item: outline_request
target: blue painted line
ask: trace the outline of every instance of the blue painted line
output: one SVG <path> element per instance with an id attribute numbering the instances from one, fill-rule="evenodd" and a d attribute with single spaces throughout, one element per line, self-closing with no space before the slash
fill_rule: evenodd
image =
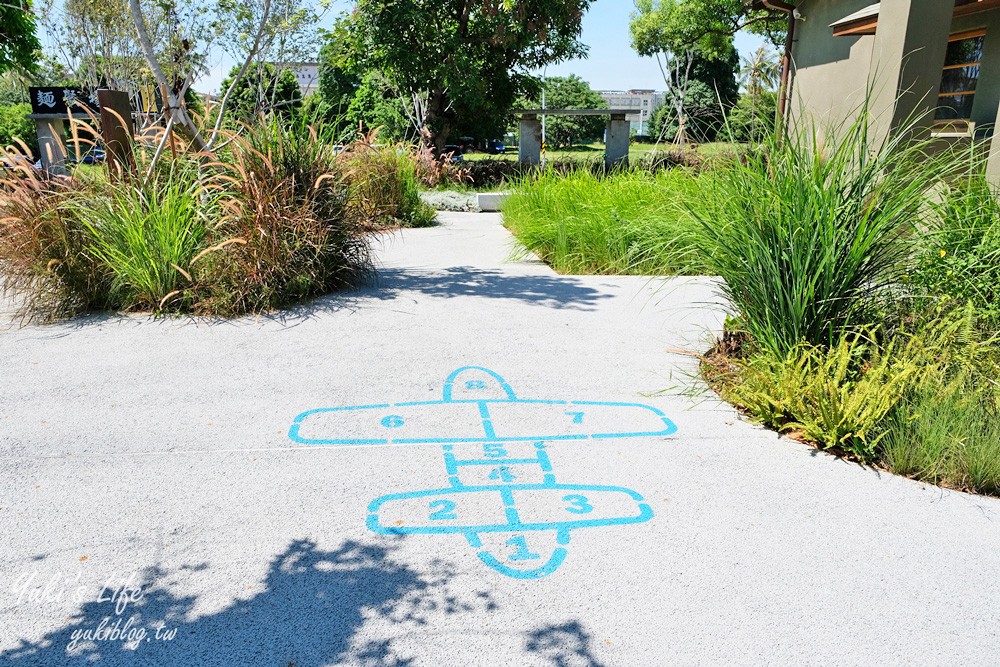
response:
<path id="1" fill-rule="evenodd" d="M 498 458 L 496 459 L 471 459 L 457 460 L 454 465 L 461 466 L 472 466 L 491 465 L 495 466 L 500 465 L 523 465 L 540 464 L 539 458 L 510 458 L 502 459 Z"/>
<path id="2" fill-rule="evenodd" d="M 385 495 L 370 502 L 366 524 L 373 533 L 392 535 L 425 534 L 463 534 L 484 564 L 501 574 L 521 579 L 536 579 L 554 572 L 565 560 L 572 530 L 587 528 L 642 523 L 653 518 L 653 510 L 635 490 L 614 486 L 557 483 L 545 441 L 572 441 L 667 436 L 677 432 L 677 427 L 660 408 L 632 402 L 518 399 L 511 386 L 498 373 L 481 366 L 466 366 L 453 371 L 444 382 L 441 400 L 309 409 L 294 418 L 288 437 L 297 443 L 315 445 L 402 445 L 441 444 L 443 449 L 449 487 Z M 503 405 L 571 406 L 572 423 L 556 411 L 538 410 L 538 416 L 561 425 L 591 423 L 595 415 L 616 418 L 618 432 L 567 433 L 563 432 L 517 436 L 502 433 L 506 420 L 524 411 L 502 413 Z M 454 404 L 467 404 L 471 437 L 438 436 L 432 437 L 390 437 L 392 430 L 399 429 L 422 409 Z M 524 570 L 504 562 L 539 561 L 540 555 L 530 548 L 523 536 L 515 535 L 505 543 L 517 549 L 502 559 L 482 549 L 481 533 L 528 533 L 554 530 L 557 545 L 545 565 Z M 370 430 L 385 437 L 304 438 L 299 427 L 310 416 L 323 413 L 370 411 L 371 423 L 367 423 L 368 415 L 352 418 L 343 428 Z M 497 466 L 500 479 L 515 479 L 508 466 L 538 465 L 542 474 L 542 484 L 464 485 L 458 474 L 465 466 Z M 500 501 L 506 522 L 474 525 L 438 525 L 464 516 L 474 505 L 456 503 L 463 493 L 496 494 L 491 500 Z M 379 512 L 391 502 L 431 499 L 430 507 L 433 525 L 381 526 Z M 555 520 L 522 523 L 516 496 L 518 492 L 546 491 L 551 500 L 561 496 L 561 512 L 553 506 Z M 484 458 L 456 459 L 453 443 L 493 444 L 486 453 L 508 455 L 498 443 L 515 443 L 531 441 L 537 451 L 537 458 Z M 562 519 L 567 511 L 578 515 L 589 514 L 594 508 L 583 494 L 605 493 L 622 494 L 631 500 L 625 515 L 586 519 Z M 466 408 L 443 411 L 447 417 L 464 415 Z M 650 413 L 664 428 L 649 430 Z M 641 425 L 648 430 L 628 430 L 620 426 Z M 602 508 L 602 501 L 592 495 L 589 501 Z M 424 414 L 437 415 L 442 411 L 424 410 Z M 479 391 L 492 398 L 474 398 Z M 608 413 L 607 408 L 618 408 L 621 413 Z M 407 512 L 420 508 L 407 505 L 403 509 Z M 410 427 L 411 435 L 424 435 Z M 457 394 L 471 398 L 455 398 Z"/>
<path id="3" fill-rule="evenodd" d="M 484 367 L 474 366 L 467 366 L 455 370 L 449 375 L 444 384 L 443 397 L 445 402 L 452 402 L 453 392 L 452 388 L 455 381 L 460 374 L 467 371 L 479 371 L 491 376 L 506 394 L 510 400 L 515 400 L 516 396 L 513 390 L 503 377 L 491 370 Z"/>
<path id="4" fill-rule="evenodd" d="M 644 523 L 652 518 L 653 514 L 648 505 L 640 504 L 637 516 L 601 519 L 553 522 L 525 523 L 518 522 L 514 528 L 511 523 L 451 526 L 382 526 L 377 523 L 377 515 L 369 515 L 368 529 L 378 534 L 439 535 L 474 532 L 479 533 L 498 533 L 528 531 L 567 531 L 588 528 Z M 375 528 L 371 520 L 372 516 L 376 517 Z"/>
<path id="5" fill-rule="evenodd" d="M 547 563 L 541 567 L 529 570 L 521 570 L 514 568 L 502 563 L 488 552 L 482 551 L 477 554 L 480 559 L 489 567 L 500 573 L 513 578 L 522 579 L 538 579 L 552 573 L 562 564 L 566 557 L 568 551 L 564 548 L 556 548 Z"/>
<path id="6" fill-rule="evenodd" d="M 416 491 L 387 494 L 372 502 L 383 502 L 391 500 L 402 500 L 457 493 L 502 492 L 506 490 L 517 491 L 549 490 L 553 489 L 584 492 L 588 491 L 605 492 L 616 492 L 625 494 L 635 501 L 644 501 L 643 496 L 635 491 L 622 487 L 607 485 L 564 484 L 508 484 L 504 485 L 487 485 L 465 486 L 459 491 L 450 488 L 430 489 Z"/>

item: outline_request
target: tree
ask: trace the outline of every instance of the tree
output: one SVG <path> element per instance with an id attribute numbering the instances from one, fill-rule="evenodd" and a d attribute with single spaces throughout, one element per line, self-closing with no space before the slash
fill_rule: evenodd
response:
<path id="1" fill-rule="evenodd" d="M 344 117 L 345 125 L 352 133 L 357 131 L 368 132 L 378 128 L 380 140 L 399 141 L 406 139 L 412 128 L 400 99 L 396 96 L 380 73 L 372 71 L 365 75 L 355 93 L 348 103 Z"/>
<path id="2" fill-rule="evenodd" d="M 358 0 L 352 22 L 364 68 L 381 71 L 401 98 L 408 100 L 412 122 L 425 143 L 441 152 L 459 126 L 481 134 L 502 131 L 505 116 L 519 94 L 532 92 L 538 84 L 530 72 L 547 64 L 585 55 L 587 49 L 579 40 L 582 16 L 593 0 L 365 0 Z"/>
<path id="3" fill-rule="evenodd" d="M 30 103 L 17 104 L 0 106 L 0 152 L 5 147 L 11 145 L 15 146 L 16 152 L 21 153 L 20 146 L 13 140 L 17 138 L 24 142 L 33 153 L 38 154 L 37 137 L 33 121 L 27 119 L 26 115 L 31 113 Z"/>
<path id="4" fill-rule="evenodd" d="M 36 56 L 41 47 L 36 35 L 36 22 L 30 0 L 1 0 L 0 5 L 0 73 L 13 69 L 21 69 L 29 72 L 35 69 Z"/>
<path id="5" fill-rule="evenodd" d="M 641 55 L 655 57 L 661 69 L 666 87 L 666 104 L 672 109 L 669 117 L 661 110 L 652 125 L 659 137 L 672 136 L 675 143 L 687 143 L 691 132 L 701 141 L 713 139 L 726 109 L 734 104 L 739 96 L 735 77 L 739 61 L 730 35 L 706 33 L 692 43 L 683 41 L 677 31 L 678 25 L 686 25 L 686 18 L 679 16 L 688 0 L 637 0 L 630 27 L 633 48 Z"/>
<path id="6" fill-rule="evenodd" d="M 607 104 L 600 94 L 590 88 L 589 84 L 576 74 L 568 77 L 551 77 L 544 80 L 543 84 L 546 95 L 546 107 L 554 109 L 568 109 L 607 108 Z M 606 116 L 573 116 L 547 115 L 546 120 L 546 141 L 556 146 L 567 146 L 584 140 L 602 137 L 605 126 Z M 517 105 L 529 108 L 539 108 L 541 104 L 541 95 L 523 99 Z"/>
<path id="7" fill-rule="evenodd" d="M 730 113 L 727 120 L 728 128 L 734 141 L 760 143 L 775 130 L 777 103 L 777 93 L 771 90 L 765 90 L 754 96 L 744 94 Z"/>
<path id="8" fill-rule="evenodd" d="M 755 100 L 761 96 L 764 92 L 771 91 L 778 85 L 779 69 L 779 64 L 772 50 L 762 44 L 752 55 L 741 60 L 740 71 L 740 83 L 744 88 L 749 96 Z"/>
<path id="9" fill-rule="evenodd" d="M 347 109 L 362 83 L 364 72 L 360 71 L 357 61 L 354 34 L 351 28 L 350 16 L 342 16 L 335 22 L 333 30 L 328 33 L 325 41 L 319 52 L 319 70 L 318 93 L 323 103 L 333 111 L 341 113 Z"/>
<path id="10" fill-rule="evenodd" d="M 786 36 L 787 20 L 786 15 L 768 10 L 758 3 L 745 0 L 636 0 L 637 12 L 641 16 L 653 10 L 662 15 L 662 21 L 658 21 L 655 27 L 657 34 L 654 41 L 671 45 L 674 51 L 697 46 L 706 57 L 723 55 L 736 32 L 743 30 L 767 37 L 776 46 L 782 45 Z"/>
<path id="11" fill-rule="evenodd" d="M 284 115 L 291 115 L 301 107 L 302 101 L 300 89 L 294 73 L 286 68 L 276 68 L 272 63 L 255 63 L 237 79 L 239 67 L 234 67 L 227 78 L 221 84 L 222 89 L 231 90 L 229 107 L 233 118 L 247 123 L 260 113 L 267 113 L 273 110 Z"/>

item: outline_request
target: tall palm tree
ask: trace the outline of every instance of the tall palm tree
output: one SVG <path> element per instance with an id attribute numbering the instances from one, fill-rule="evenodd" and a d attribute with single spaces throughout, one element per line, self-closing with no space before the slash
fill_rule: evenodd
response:
<path id="1" fill-rule="evenodd" d="M 763 44 L 749 57 L 742 58 L 740 73 L 740 83 L 755 102 L 762 92 L 772 90 L 777 86 L 780 69 L 776 53 Z"/>

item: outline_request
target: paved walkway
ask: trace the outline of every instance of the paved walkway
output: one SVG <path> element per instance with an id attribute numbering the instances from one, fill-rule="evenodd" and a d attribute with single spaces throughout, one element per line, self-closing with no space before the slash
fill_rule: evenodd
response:
<path id="1" fill-rule="evenodd" d="M 379 285 L 320 301 L 279 317 L 217 322 L 98 316 L 52 327 L 6 328 L 0 340 L 0 665 L 207 665 L 380 665 L 995 664 L 1000 648 L 1000 501 L 946 491 L 845 463 L 740 421 L 732 410 L 708 396 L 696 401 L 679 393 L 696 385 L 696 361 L 676 350 L 701 351 L 722 320 L 710 280 L 558 276 L 537 261 L 508 261 L 513 241 L 492 214 L 442 214 L 443 226 L 386 236 L 379 251 L 384 263 Z"/>

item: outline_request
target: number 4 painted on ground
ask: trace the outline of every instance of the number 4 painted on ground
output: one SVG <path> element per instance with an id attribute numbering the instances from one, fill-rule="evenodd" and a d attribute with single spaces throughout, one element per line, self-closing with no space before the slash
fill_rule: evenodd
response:
<path id="1" fill-rule="evenodd" d="M 573 417 L 572 423 L 580 424 L 583 420 L 584 412 L 568 412 L 564 413 Z"/>

